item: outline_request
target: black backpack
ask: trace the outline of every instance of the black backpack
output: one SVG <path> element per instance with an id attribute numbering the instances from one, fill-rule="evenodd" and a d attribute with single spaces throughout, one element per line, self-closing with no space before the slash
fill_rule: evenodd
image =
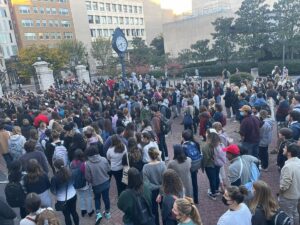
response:
<path id="1" fill-rule="evenodd" d="M 273 215 L 273 216 L 271 220 L 273 225 L 290 225 L 291 223 L 291 219 L 285 212 L 280 209 Z"/>
<path id="2" fill-rule="evenodd" d="M 163 116 L 167 117 L 165 118 L 169 120 L 171 118 L 172 114 L 172 113 L 170 108 L 163 105 L 162 104 L 160 111 L 161 113 L 162 111 L 161 110 L 163 106 L 165 109 L 165 115 Z"/>
<path id="3" fill-rule="evenodd" d="M 165 118 L 161 118 L 160 120 L 160 124 L 161 132 L 166 135 L 171 131 L 171 120 L 169 120 Z"/>
<path id="4" fill-rule="evenodd" d="M 16 182 L 10 182 L 12 183 L 8 183 L 5 188 L 5 192 L 6 200 L 10 207 L 14 208 L 15 207 L 20 207 L 24 206 L 25 198 L 26 198 L 26 194 L 21 184 L 22 183 Z"/>
<path id="5" fill-rule="evenodd" d="M 79 189 L 85 187 L 86 185 L 86 180 L 84 175 L 81 171 L 80 169 L 81 165 L 82 164 L 80 164 L 76 166 L 72 164 L 74 163 L 72 163 L 70 168 L 71 168 L 73 180 L 74 181 L 74 185 L 73 183 L 75 189 Z"/>
<path id="6" fill-rule="evenodd" d="M 134 225 L 155 225 L 155 221 L 154 216 L 153 216 L 151 207 L 147 202 L 143 194 L 138 194 L 134 191 L 132 191 L 131 190 L 134 201 L 133 220 L 134 221 L 132 221 Z"/>

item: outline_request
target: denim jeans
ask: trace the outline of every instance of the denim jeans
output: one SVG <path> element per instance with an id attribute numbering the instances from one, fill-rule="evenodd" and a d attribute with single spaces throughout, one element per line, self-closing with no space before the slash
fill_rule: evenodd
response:
<path id="1" fill-rule="evenodd" d="M 76 210 L 76 201 L 77 199 L 76 194 L 74 197 L 68 200 L 67 199 L 66 206 L 65 210 L 63 210 L 63 214 L 65 219 L 65 224 L 68 225 L 72 225 L 71 216 L 72 214 L 73 221 L 75 225 L 79 225 L 79 217 Z"/>
<path id="2" fill-rule="evenodd" d="M 191 172 L 191 176 L 193 191 L 193 199 L 195 204 L 198 204 L 199 203 L 198 196 L 198 191 L 197 176 L 198 170 L 197 170 L 193 172 Z"/>
<path id="3" fill-rule="evenodd" d="M 207 176 L 209 180 L 211 193 L 214 194 L 215 194 L 217 190 L 218 192 L 220 182 L 219 175 L 220 167 L 217 166 L 213 167 L 205 167 L 205 171 Z"/>
<path id="4" fill-rule="evenodd" d="M 258 158 L 259 147 L 259 143 L 252 143 L 246 142 L 242 142 L 242 147 L 246 149 L 248 153 L 246 154 L 251 155 L 255 157 Z"/>
<path id="5" fill-rule="evenodd" d="M 116 183 L 117 188 L 118 196 L 120 196 L 121 192 L 126 189 L 126 186 L 123 182 L 122 184 L 123 169 L 122 170 L 116 171 L 111 171 L 111 174 L 114 176 Z"/>
<path id="6" fill-rule="evenodd" d="M 93 208 L 92 207 L 92 191 L 90 186 L 89 185 L 88 189 L 84 190 L 77 190 L 76 189 L 79 200 L 80 211 L 81 210 L 85 210 L 89 213 L 92 212 Z"/>
<path id="7" fill-rule="evenodd" d="M 269 157 L 268 152 L 268 145 L 267 147 L 263 147 L 259 146 L 259 158 L 261 161 L 261 165 L 263 169 L 267 169 L 268 167 L 268 163 L 269 165 L 268 160 L 269 162 L 268 157 Z"/>
<path id="8" fill-rule="evenodd" d="M 96 185 L 98 186 L 93 186 L 94 198 L 96 211 L 97 213 L 101 211 L 101 195 L 105 206 L 105 211 L 108 212 L 110 211 L 110 207 L 109 190 L 109 185 L 108 188 L 103 189 L 101 185 Z"/>
<path id="9" fill-rule="evenodd" d="M 159 134 L 158 135 L 159 142 L 158 145 L 159 149 L 161 152 L 161 156 L 163 161 L 165 161 L 165 157 L 168 157 L 168 151 L 165 139 L 165 134 L 161 133 Z"/>

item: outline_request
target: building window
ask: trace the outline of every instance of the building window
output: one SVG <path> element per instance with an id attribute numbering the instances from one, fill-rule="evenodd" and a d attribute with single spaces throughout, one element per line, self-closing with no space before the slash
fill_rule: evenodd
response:
<path id="1" fill-rule="evenodd" d="M 33 27 L 33 20 L 22 20 L 21 22 L 23 27 Z"/>
<path id="2" fill-rule="evenodd" d="M 52 32 L 54 33 L 51 33 L 51 39 L 56 39 L 56 33 Z"/>
<path id="3" fill-rule="evenodd" d="M 112 29 L 109 30 L 109 35 L 112 36 L 114 32 L 114 30 Z"/>
<path id="4" fill-rule="evenodd" d="M 140 23 L 138 24 L 143 25 L 143 18 L 140 18 L 139 21 Z"/>
<path id="5" fill-rule="evenodd" d="M 64 15 L 64 16 L 69 14 L 69 10 L 65 8 L 61 8 L 59 9 L 60 15 Z"/>
<path id="6" fill-rule="evenodd" d="M 43 14 L 44 14 L 44 8 L 42 7 L 40 7 L 40 13 Z"/>
<path id="7" fill-rule="evenodd" d="M 59 27 L 59 22 L 60 21 L 56 20 L 53 22 L 55 23 L 55 27 Z"/>
<path id="8" fill-rule="evenodd" d="M 61 27 L 67 28 L 71 27 L 71 22 L 69 21 L 61 21 Z"/>
<path id="9" fill-rule="evenodd" d="M 61 33 L 58 32 L 56 35 L 57 35 L 57 39 L 61 39 Z"/>
<path id="10" fill-rule="evenodd" d="M 118 24 L 118 17 L 113 17 L 113 24 Z"/>
<path id="11" fill-rule="evenodd" d="M 116 4 L 112 4 L 112 12 L 116 12 L 117 10 Z"/>
<path id="12" fill-rule="evenodd" d="M 52 11 L 52 15 L 56 15 L 57 13 L 57 12 L 56 8 L 52 8 L 51 11 Z"/>
<path id="13" fill-rule="evenodd" d="M 68 0 L 58 0 L 58 2 L 63 3 L 67 3 Z"/>
<path id="14" fill-rule="evenodd" d="M 45 27 L 47 26 L 47 21 L 46 20 L 42 20 L 42 26 Z"/>
<path id="15" fill-rule="evenodd" d="M 13 41 L 11 33 L 9 33 L 10 41 L 12 44 L 13 42 Z"/>
<path id="16" fill-rule="evenodd" d="M 102 2 L 100 2 L 99 5 L 99 10 L 101 11 L 105 11 L 104 3 Z"/>
<path id="17" fill-rule="evenodd" d="M 16 45 L 14 45 L 10 48 L 12 48 L 12 51 L 13 55 L 17 55 L 18 49 Z"/>
<path id="18" fill-rule="evenodd" d="M 41 25 L 40 20 L 36 20 L 36 27 L 40 27 Z"/>
<path id="19" fill-rule="evenodd" d="M 30 14 L 30 7 L 26 6 L 20 6 L 19 9 L 20 14 Z"/>
<path id="20" fill-rule="evenodd" d="M 11 20 L 7 21 L 9 22 L 9 27 L 11 31 L 13 28 Z"/>
<path id="21" fill-rule="evenodd" d="M 110 12 L 111 10 L 111 8 L 110 3 L 106 3 L 106 11 Z"/>
<path id="22" fill-rule="evenodd" d="M 107 18 L 107 24 L 112 24 L 112 18 L 113 17 L 109 16 Z"/>
<path id="23" fill-rule="evenodd" d="M 97 2 L 93 2 L 93 10 L 98 10 L 98 3 Z"/>
<path id="24" fill-rule="evenodd" d="M 45 33 L 44 36 L 46 40 L 50 39 L 50 37 L 49 33 Z"/>
<path id="25" fill-rule="evenodd" d="M 51 9 L 50 8 L 46 8 L 46 12 L 49 16 L 51 13 Z"/>
<path id="26" fill-rule="evenodd" d="M 136 35 L 139 36 L 140 36 L 140 30 L 138 29 L 136 29 Z"/>
<path id="27" fill-rule="evenodd" d="M 88 15 L 88 20 L 90 24 L 93 24 L 94 23 L 94 19 L 93 15 Z"/>
<path id="28" fill-rule="evenodd" d="M 106 29 L 103 30 L 103 35 L 104 37 L 108 37 L 109 35 L 108 34 L 108 30 Z"/>
<path id="29" fill-rule="evenodd" d="M 133 6 L 133 11 L 134 13 L 138 13 L 138 9 L 137 6 Z"/>
<path id="30" fill-rule="evenodd" d="M 33 7 L 33 12 L 37 14 L 38 12 L 38 7 L 34 6 L 36 7 Z"/>
<path id="31" fill-rule="evenodd" d="M 144 36 L 144 29 L 141 29 L 141 36 Z"/>
<path id="32" fill-rule="evenodd" d="M 92 2 L 88 1 L 87 0 L 86 5 L 87 10 L 91 10 L 91 3 Z"/>
<path id="33" fill-rule="evenodd" d="M 118 4 L 118 11 L 121 12 L 122 12 L 122 5 L 120 4 Z"/>
<path id="34" fill-rule="evenodd" d="M 102 29 L 97 29 L 97 33 L 98 37 L 102 37 L 103 35 Z"/>
<path id="35" fill-rule="evenodd" d="M 73 39 L 73 33 L 71 32 L 64 32 L 64 39 Z"/>
<path id="36" fill-rule="evenodd" d="M 134 25 L 134 20 L 131 16 L 130 18 L 130 24 L 133 25 Z"/>
<path id="37" fill-rule="evenodd" d="M 96 37 L 96 30 L 94 29 L 90 29 L 91 35 L 91 37 Z"/>
<path id="38" fill-rule="evenodd" d="M 130 29 L 126 29 L 126 35 L 129 36 L 130 36 Z"/>
<path id="39" fill-rule="evenodd" d="M 127 5 L 123 5 L 123 10 L 126 14 L 128 12 L 127 9 Z"/>
<path id="40" fill-rule="evenodd" d="M 44 38 L 44 37 L 43 33 L 39 33 L 38 35 L 40 40 L 43 40 Z"/>
<path id="41" fill-rule="evenodd" d="M 134 23 L 135 25 L 139 25 L 139 18 L 134 18 Z"/>
<path id="42" fill-rule="evenodd" d="M 143 13 L 142 6 L 139 6 L 138 9 L 139 14 L 142 14 Z"/>
<path id="43" fill-rule="evenodd" d="M 100 24 L 100 16 L 95 16 L 95 22 L 96 24 Z"/>
<path id="44" fill-rule="evenodd" d="M 52 20 L 48 20 L 48 23 L 49 27 L 53 27 L 54 25 L 53 21 Z"/>
<path id="45" fill-rule="evenodd" d="M 100 18 L 101 24 L 106 24 L 107 22 L 106 21 L 106 17 L 105 16 L 101 16 Z"/>
<path id="46" fill-rule="evenodd" d="M 36 34 L 34 33 L 24 33 L 25 39 L 28 40 L 36 40 Z"/>
<path id="47" fill-rule="evenodd" d="M 119 17 L 119 22 L 120 24 L 124 24 L 124 18 L 123 17 Z"/>
<path id="48" fill-rule="evenodd" d="M 130 4 L 128 7 L 128 12 L 131 13 L 132 13 L 132 6 Z"/>
<path id="49" fill-rule="evenodd" d="M 135 37 L 136 35 L 136 30 L 134 29 L 130 30 L 133 31 L 131 33 L 133 34 L 131 35 Z"/>

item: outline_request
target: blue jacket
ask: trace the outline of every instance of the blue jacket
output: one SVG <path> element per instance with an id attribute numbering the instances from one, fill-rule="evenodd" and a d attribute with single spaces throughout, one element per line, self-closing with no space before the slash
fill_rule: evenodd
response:
<path id="1" fill-rule="evenodd" d="M 271 118 L 267 118 L 265 119 L 264 119 L 262 127 L 260 129 L 260 139 L 259 146 L 264 147 L 266 147 L 271 143 L 272 139 L 272 131 L 274 122 Z"/>
<path id="2" fill-rule="evenodd" d="M 290 130 L 291 128 L 293 132 L 293 139 L 297 141 L 299 139 L 300 135 L 300 123 L 298 122 L 294 122 L 294 123 L 292 122 L 289 126 Z"/>

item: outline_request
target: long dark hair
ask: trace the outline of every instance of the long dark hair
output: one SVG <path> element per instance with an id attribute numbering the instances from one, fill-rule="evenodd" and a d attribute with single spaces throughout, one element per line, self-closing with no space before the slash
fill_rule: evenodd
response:
<path id="1" fill-rule="evenodd" d="M 124 152 L 125 148 L 124 144 L 122 142 L 118 136 L 117 135 L 113 135 L 111 141 L 112 141 L 111 146 L 112 147 L 114 147 L 114 151 L 117 153 L 121 153 Z"/>
<path id="2" fill-rule="evenodd" d="M 185 162 L 187 158 L 187 156 L 186 156 L 182 147 L 182 145 L 176 144 L 173 146 L 174 152 L 174 160 L 177 160 L 179 164 Z"/>
<path id="3" fill-rule="evenodd" d="M 69 181 L 71 177 L 71 173 L 69 169 L 64 165 L 64 161 L 61 159 L 56 159 L 53 164 L 56 169 L 57 169 L 56 173 L 55 177 L 56 176 L 58 180 L 62 183 L 65 183 Z"/>
<path id="4" fill-rule="evenodd" d="M 8 178 L 9 182 L 20 182 L 22 177 L 22 165 L 20 160 L 16 160 L 14 161 L 9 165 L 8 170 Z"/>
<path id="5" fill-rule="evenodd" d="M 162 188 L 165 194 L 170 195 L 174 195 L 178 197 L 180 197 L 181 194 L 183 194 L 183 185 L 181 180 L 177 173 L 173 170 L 172 169 L 168 169 L 164 172 L 162 182 Z"/>
<path id="6" fill-rule="evenodd" d="M 143 179 L 142 174 L 135 168 L 133 167 L 128 170 L 128 188 L 133 190 L 139 193 L 142 193 L 143 189 Z"/>
<path id="7" fill-rule="evenodd" d="M 27 174 L 25 177 L 26 178 L 25 181 L 29 183 L 33 183 L 37 181 L 43 174 L 43 171 L 40 165 L 36 159 L 30 159 L 27 166 L 26 170 Z"/>

